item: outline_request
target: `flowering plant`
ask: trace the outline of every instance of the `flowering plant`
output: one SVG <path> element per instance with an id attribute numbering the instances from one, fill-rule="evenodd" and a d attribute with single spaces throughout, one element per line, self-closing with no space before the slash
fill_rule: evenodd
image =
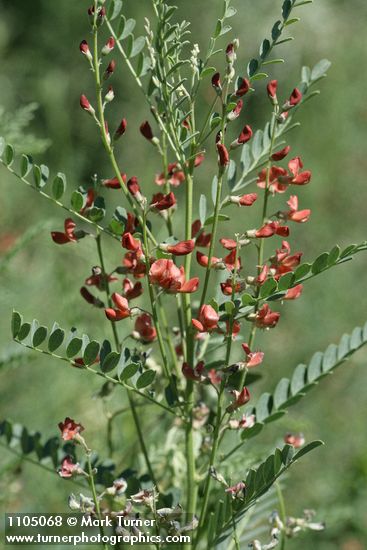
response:
<path id="1" fill-rule="evenodd" d="M 188 23 L 176 20 L 176 8 L 160 0 L 152 0 L 156 21 L 145 20 L 145 37 L 134 37 L 135 22 L 122 14 L 122 0 L 95 0 L 88 12 L 92 40 L 80 42 L 80 52 L 94 80 L 95 97 L 81 95 L 80 104 L 98 133 L 112 172 L 72 192 L 69 207 L 62 201 L 66 191 L 66 176 L 59 172 L 49 185 L 49 169 L 23 154 L 17 166 L 13 146 L 2 141 L 1 162 L 15 176 L 67 212 L 63 229 L 50 232 L 55 245 L 75 246 L 86 237 L 95 240 L 98 261 L 80 287 L 80 297 L 110 324 L 111 339 L 94 339 L 72 328 L 67 334 L 56 322 L 51 330 L 35 321 L 25 323 L 20 312 L 12 313 L 12 336 L 19 344 L 62 361 L 104 380 L 101 396 L 120 390 L 127 399 L 144 464 L 134 461 L 130 470 L 106 463 L 89 449 L 82 425 L 67 416 L 59 425 L 64 445 L 45 443 L 23 427 L 20 438 L 23 454 L 35 452 L 40 460 L 50 457 L 61 476 L 89 486 L 90 497 L 70 495 L 69 507 L 97 516 L 133 516 L 140 508 L 154 517 L 159 535 L 191 533 L 191 542 L 182 541 L 183 548 L 240 548 L 244 541 L 256 549 L 273 548 L 302 529 L 322 529 L 307 511 L 302 519 L 285 516 L 281 477 L 300 458 L 323 443 L 319 440 L 306 443 L 302 434 L 285 434 L 283 448 L 278 447 L 267 457 L 254 457 L 249 442 L 270 423 L 278 419 L 324 377 L 367 342 L 367 328 L 358 328 L 323 353 L 316 353 L 308 365 L 299 365 L 289 378 L 281 379 L 273 392 L 252 398 L 259 371 L 266 371 L 267 357 L 255 346 L 258 330 L 275 331 L 288 302 L 300 297 L 308 280 L 346 261 L 367 247 L 367 242 L 320 254 L 313 262 L 302 263 L 302 252 L 292 250 L 288 241 L 293 225 L 307 223 L 311 214 L 302 201 L 302 186 L 310 184 L 312 173 L 288 144 L 288 134 L 297 127 L 296 115 L 318 92 L 314 87 L 326 74 L 330 64 L 324 59 L 311 70 L 303 67 L 301 82 L 289 91 L 265 72 L 285 60 L 273 56 L 279 46 L 290 40 L 286 29 L 299 21 L 297 9 L 311 1 L 284 0 L 280 17 L 261 44 L 258 57 L 249 60 L 246 75 L 238 65 L 239 39 L 224 42 L 223 37 L 232 31 L 227 21 L 237 12 L 226 0 L 204 56 L 188 39 Z M 137 122 L 113 118 L 109 111 L 116 100 L 112 81 L 120 66 L 115 55 L 125 63 L 148 105 L 150 118 L 138 125 L 147 146 L 161 164 L 153 184 L 158 186 L 152 196 L 135 175 L 125 175 L 118 159 L 129 151 L 129 133 Z M 280 512 L 272 515 L 270 539 L 262 543 L 251 535 L 251 517 L 272 491 L 277 491 Z M 155 410 L 172 443 L 161 467 L 156 446 L 141 425 L 146 405 Z M 253 130 L 246 120 L 250 96 L 262 92 L 268 95 L 268 120 L 263 130 Z M 118 411 L 108 418 L 107 437 L 109 458 L 115 459 L 120 450 L 114 448 L 110 430 Z M 198 194 L 196 181 L 203 172 L 213 177 L 209 192 Z M 7 419 L 0 426 L 9 444 L 19 436 Z M 116 241 L 116 256 L 107 263 L 104 246 L 104 238 Z M 124 206 L 117 206 L 111 216 L 105 203 L 114 194 L 122 197 Z M 211 96 L 204 113 L 196 107 L 202 90 Z M 239 223 L 226 230 L 226 224 L 238 211 Z M 259 212 L 256 224 L 248 221 L 254 210 Z M 184 227 L 175 222 L 181 211 L 184 215 Z"/>

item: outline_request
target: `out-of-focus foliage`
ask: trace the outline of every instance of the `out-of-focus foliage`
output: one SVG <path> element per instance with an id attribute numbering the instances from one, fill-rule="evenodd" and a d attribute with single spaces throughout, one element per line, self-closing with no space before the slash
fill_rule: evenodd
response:
<path id="1" fill-rule="evenodd" d="M 317 0 L 301 13 L 302 21 L 294 28 L 295 43 L 281 47 L 287 64 L 271 68 L 271 76 L 278 78 L 285 95 L 298 81 L 301 64 L 313 65 L 324 56 L 334 63 L 320 95 L 301 114 L 302 129 L 291 134 L 292 153 L 301 154 L 305 163 L 313 172 L 313 183 L 303 191 L 302 205 L 313 210 L 307 229 L 292 231 L 306 261 L 338 242 L 341 246 L 365 240 L 367 192 L 365 181 L 367 162 L 365 153 L 367 113 L 365 98 L 367 75 L 363 68 L 367 44 L 365 29 L 367 5 L 363 0 Z M 20 150 L 34 154 L 36 160 L 66 173 L 72 189 L 88 182 L 94 173 L 109 177 L 105 156 L 91 124 L 79 107 L 79 93 L 92 93 L 92 82 L 77 48 L 81 39 L 88 38 L 86 15 L 88 1 L 0 0 L 2 16 L 0 22 L 0 132 Z M 365 387 L 367 380 L 363 351 L 293 410 L 292 418 L 285 417 L 271 430 L 265 431 L 257 443 L 272 449 L 286 431 L 304 431 L 307 440 L 319 438 L 325 441 L 318 463 L 312 456 L 294 471 L 286 489 L 289 515 L 301 515 L 303 508 L 316 508 L 320 519 L 327 521 L 326 531 L 290 541 L 289 548 L 300 549 L 316 543 L 319 550 L 362 550 L 367 536 L 366 496 L 367 448 L 363 435 L 365 431 Z M 10 342 L 8 323 L 13 305 L 29 318 L 36 314 L 45 326 L 56 318 L 66 326 L 75 324 L 102 338 L 105 325 L 99 315 L 80 300 L 79 289 L 96 259 L 93 244 L 86 239 L 73 248 L 53 246 L 48 229 L 33 232 L 32 237 L 12 255 L 1 273 L 1 343 L 4 354 Z M 275 381 L 290 374 L 297 362 L 308 362 L 313 352 L 339 340 L 341 334 L 364 322 L 366 310 L 365 287 L 366 258 L 362 255 L 331 273 L 327 291 L 322 276 L 306 286 L 303 298 L 287 308 L 270 351 L 266 333 L 259 344 L 272 359 L 261 367 L 266 383 L 274 386 Z M 43 431 L 49 437 L 55 435 L 57 422 L 67 415 L 77 417 L 88 429 L 88 435 L 102 455 L 105 444 L 99 433 L 107 425 L 103 411 L 120 407 L 117 393 L 104 403 L 97 398 L 91 407 L 89 397 L 100 389 L 101 383 L 73 369 L 62 368 L 46 357 L 1 366 L 1 416 Z M 57 510 L 70 491 L 60 479 L 2 452 L 0 463 L 1 507 L 10 512 L 32 508 L 36 511 Z M 118 78 L 114 85 L 116 96 L 114 111 L 117 121 L 124 115 L 129 121 L 128 139 L 119 148 L 119 160 L 128 174 L 138 176 L 147 191 L 160 167 L 159 159 L 139 135 L 138 126 L 149 115 L 122 61 L 118 60 Z M 62 227 L 63 214 L 0 169 L 0 251 L 1 259 L 25 232 L 46 218 L 54 230 Z M 234 0 L 238 15 L 231 22 L 234 28 L 230 38 L 239 37 L 241 45 L 239 60 L 245 70 L 248 60 L 257 54 L 259 39 L 268 32 L 279 11 L 279 1 Z M 203 51 L 207 44 L 201 39 L 211 33 L 216 21 L 220 0 L 178 0 L 183 16 L 192 22 L 192 34 Z M 268 112 L 265 93 L 253 96 L 246 109 L 247 123 L 262 128 Z M 145 16 L 151 17 L 150 1 L 125 0 L 126 16 L 136 18 L 141 33 Z M 125 415 L 115 419 L 113 436 L 116 440 L 127 439 L 131 424 Z M 114 243 L 108 250 L 108 262 L 112 266 L 121 261 L 121 251 Z M 155 435 L 158 450 L 163 444 L 159 427 L 150 425 L 148 414 L 145 427 Z M 213 175 L 201 167 L 201 188 L 209 186 Z M 213 91 L 209 85 L 201 101 L 211 101 Z M 264 387 L 262 382 L 253 389 L 254 398 L 260 396 Z M 260 81 L 256 89 L 265 87 Z"/>

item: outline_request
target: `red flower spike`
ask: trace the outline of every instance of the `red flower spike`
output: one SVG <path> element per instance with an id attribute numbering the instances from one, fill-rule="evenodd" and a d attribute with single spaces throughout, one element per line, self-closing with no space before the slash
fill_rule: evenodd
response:
<path id="1" fill-rule="evenodd" d="M 304 285 L 300 284 L 292 288 L 287 291 L 285 297 L 284 295 L 283 300 L 293 300 L 298 299 L 301 295 L 303 290 L 303 286 Z"/>
<path id="2" fill-rule="evenodd" d="M 153 210 L 160 211 L 166 210 L 173 207 L 176 203 L 176 199 L 174 194 L 175 193 L 171 192 L 166 195 L 162 193 L 158 193 L 153 195 L 150 205 L 151 206 Z"/>
<path id="3" fill-rule="evenodd" d="M 191 380 L 199 382 L 201 382 L 206 379 L 205 378 L 202 374 L 205 368 L 204 362 L 202 361 L 198 363 L 194 369 L 189 366 L 188 363 L 184 362 L 182 366 L 182 372 L 185 378 Z"/>
<path id="4" fill-rule="evenodd" d="M 236 90 L 235 94 L 237 97 L 241 97 L 248 93 L 248 92 L 250 88 L 250 84 L 248 80 L 243 78 L 240 78 L 239 81 L 237 90 Z"/>
<path id="5" fill-rule="evenodd" d="M 102 185 L 107 188 L 114 189 L 121 189 L 121 185 L 119 179 L 116 177 L 114 178 L 102 180 Z M 125 173 L 121 173 L 121 178 L 124 183 L 126 183 L 126 181 L 127 177 Z"/>
<path id="6" fill-rule="evenodd" d="M 256 313 L 255 320 L 255 325 L 259 328 L 274 328 L 279 321 L 280 315 L 278 312 L 273 312 L 270 308 L 268 304 L 264 304 L 260 310 Z"/>
<path id="7" fill-rule="evenodd" d="M 176 256 L 181 256 L 189 254 L 194 250 L 195 245 L 195 241 L 193 240 L 185 240 L 187 241 L 182 241 L 177 243 L 173 245 L 165 244 L 161 244 L 159 247 L 160 249 Z"/>
<path id="8" fill-rule="evenodd" d="M 136 282 L 135 284 L 127 278 L 125 278 L 122 283 L 123 293 L 127 300 L 130 300 L 139 297 L 143 292 L 142 282 Z"/>
<path id="9" fill-rule="evenodd" d="M 277 91 L 278 81 L 277 80 L 273 80 L 269 82 L 267 86 L 267 90 L 268 96 L 272 104 L 277 104 L 277 94 L 276 96 Z"/>
<path id="10" fill-rule="evenodd" d="M 57 244 L 66 244 L 70 242 L 77 242 L 77 238 L 75 237 L 74 230 L 76 226 L 75 222 L 70 218 L 67 218 L 64 223 L 64 233 L 60 232 L 51 232 L 51 236 L 53 241 Z"/>
<path id="11" fill-rule="evenodd" d="M 114 292 L 111 297 L 116 307 L 117 308 L 106 308 L 105 311 L 106 316 L 109 320 L 114 322 L 119 321 L 126 318 L 130 316 L 131 312 L 128 302 L 126 298 Z"/>
<path id="12" fill-rule="evenodd" d="M 218 328 L 219 316 L 212 306 L 208 305 L 203 305 L 200 310 L 199 314 L 198 319 L 192 319 L 192 326 L 200 332 L 211 332 Z"/>
<path id="13" fill-rule="evenodd" d="M 195 277 L 186 282 L 184 267 L 177 267 L 172 260 L 163 259 L 159 259 L 152 264 L 149 273 L 149 279 L 152 284 L 157 284 L 167 292 L 172 293 L 191 293 L 197 291 L 199 284 L 199 278 Z"/>
<path id="14" fill-rule="evenodd" d="M 252 368 L 258 366 L 263 362 L 264 354 L 263 352 L 259 351 L 255 352 L 251 352 L 250 348 L 249 348 L 248 344 L 244 343 L 243 342 L 242 347 L 246 355 L 246 368 Z"/>
<path id="15" fill-rule="evenodd" d="M 93 115 L 95 114 L 95 110 L 94 109 L 91 105 L 89 101 L 85 95 L 81 95 L 80 100 L 80 105 L 82 108 L 84 110 L 90 114 Z"/>
<path id="16" fill-rule="evenodd" d="M 119 139 L 121 137 L 125 134 L 127 126 L 127 122 L 125 118 L 123 118 L 115 132 L 114 137 L 115 140 Z"/>
<path id="17" fill-rule="evenodd" d="M 276 161 L 280 161 L 284 159 L 288 154 L 290 151 L 290 146 L 287 146 L 282 149 L 274 153 L 273 154 L 271 157 L 272 160 Z"/>
<path id="18" fill-rule="evenodd" d="M 58 426 L 61 432 L 61 436 L 63 440 L 67 441 L 75 439 L 76 436 L 81 433 L 84 429 L 84 428 L 81 424 L 77 423 L 72 419 L 68 417 L 66 417 L 64 421 L 59 423 Z"/>
<path id="19" fill-rule="evenodd" d="M 101 55 L 107 55 L 114 49 L 115 45 L 115 39 L 112 37 L 110 37 L 103 48 L 101 53 L 103 54 Z"/>
<path id="20" fill-rule="evenodd" d="M 224 144 L 220 143 L 217 143 L 218 160 L 220 167 L 224 167 L 228 165 L 230 160 L 228 151 Z"/>
<path id="21" fill-rule="evenodd" d="M 86 56 L 89 61 L 92 61 L 92 55 L 88 45 L 87 41 L 83 40 L 80 44 L 79 48 L 82 54 Z"/>
<path id="22" fill-rule="evenodd" d="M 150 125 L 148 121 L 146 121 L 141 124 L 140 129 L 141 134 L 149 141 L 151 141 L 152 140 L 154 136 Z"/>
<path id="23" fill-rule="evenodd" d="M 287 433 L 284 437 L 284 442 L 287 444 L 291 445 L 296 448 L 298 448 L 302 447 L 305 443 L 305 439 L 303 434 L 301 433 L 297 434 Z"/>
<path id="24" fill-rule="evenodd" d="M 247 388 L 245 386 L 241 391 L 241 392 L 236 391 L 238 390 L 233 390 L 230 392 L 234 398 L 233 402 L 226 408 L 226 411 L 230 413 L 243 406 L 250 400 L 250 394 Z"/>
<path id="25" fill-rule="evenodd" d="M 236 119 L 240 116 L 241 111 L 243 107 L 243 101 L 240 99 L 237 103 L 236 107 L 233 110 L 228 113 L 227 118 L 228 121 L 232 121 Z"/>
<path id="26" fill-rule="evenodd" d="M 147 313 L 143 313 L 136 318 L 134 329 L 138 335 L 140 340 L 145 343 L 151 343 L 156 339 L 157 335 L 156 329 L 153 325 L 151 316 Z"/>

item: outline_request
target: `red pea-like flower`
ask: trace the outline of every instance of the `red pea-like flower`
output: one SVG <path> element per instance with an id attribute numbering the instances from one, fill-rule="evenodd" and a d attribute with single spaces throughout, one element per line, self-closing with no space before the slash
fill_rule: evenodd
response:
<path id="1" fill-rule="evenodd" d="M 269 82 L 267 86 L 267 90 L 268 96 L 272 103 L 275 104 L 277 103 L 277 90 L 278 82 L 277 80 L 273 80 Z"/>
<path id="2" fill-rule="evenodd" d="M 232 249 L 230 253 L 223 258 L 223 261 L 227 269 L 231 271 L 241 269 L 241 260 L 236 253 L 236 249 Z"/>
<path id="3" fill-rule="evenodd" d="M 200 332 L 211 332 L 218 328 L 219 315 L 212 306 L 208 305 L 203 305 L 200 310 L 199 314 L 198 319 L 192 319 L 192 325 Z"/>
<path id="4" fill-rule="evenodd" d="M 283 300 L 293 300 L 297 299 L 301 296 L 303 289 L 303 285 L 301 284 L 299 284 L 288 290 L 283 298 Z"/>
<path id="5" fill-rule="evenodd" d="M 220 282 L 221 289 L 223 294 L 227 296 L 231 296 L 233 292 L 237 293 L 242 291 L 244 287 L 244 284 L 240 282 L 236 282 L 236 283 L 237 284 L 233 285 L 233 280 L 228 278 L 225 282 L 221 283 Z"/>
<path id="6" fill-rule="evenodd" d="M 248 93 L 249 89 L 250 89 L 250 85 L 249 81 L 245 78 L 241 78 L 241 76 L 238 81 L 237 86 L 238 86 L 236 91 L 235 94 L 237 97 L 241 97 Z"/>
<path id="7" fill-rule="evenodd" d="M 224 167 L 228 165 L 230 160 L 228 151 L 224 144 L 220 143 L 217 143 L 218 160 L 220 167 Z"/>
<path id="8" fill-rule="evenodd" d="M 292 92 L 290 97 L 289 100 L 289 105 L 293 107 L 297 105 L 301 102 L 302 98 L 302 94 L 298 88 L 295 88 Z"/>
<path id="9" fill-rule="evenodd" d="M 198 264 L 202 267 L 208 267 L 209 263 L 209 257 L 205 255 L 199 251 L 196 252 L 196 257 Z M 210 265 L 214 268 L 222 269 L 224 264 L 221 258 L 219 258 L 212 256 L 211 259 Z"/>
<path id="10" fill-rule="evenodd" d="M 250 194 L 245 194 L 241 196 L 230 196 L 229 199 L 230 202 L 239 206 L 250 206 L 256 201 L 258 197 L 256 193 L 248 193 Z"/>
<path id="11" fill-rule="evenodd" d="M 156 174 L 155 183 L 160 186 L 168 182 L 171 186 L 177 187 L 185 181 L 185 175 L 182 169 L 176 161 L 175 163 L 170 163 L 167 168 L 167 175 L 163 172 L 157 175 Z"/>
<path id="12" fill-rule="evenodd" d="M 205 247 L 209 247 L 212 235 L 209 233 L 205 233 L 202 229 L 202 225 L 200 221 L 201 220 L 195 220 L 192 225 L 191 234 L 192 238 L 196 238 L 195 239 L 196 246 Z"/>
<path id="13" fill-rule="evenodd" d="M 296 448 L 300 448 L 304 445 L 305 441 L 304 435 L 302 433 L 296 434 L 291 433 L 287 433 L 284 437 L 284 442 L 287 444 L 291 445 Z"/>
<path id="14" fill-rule="evenodd" d="M 194 250 L 195 244 L 195 240 L 189 240 L 181 241 L 177 243 L 172 245 L 163 243 L 159 245 L 160 249 L 176 256 L 181 256 L 189 254 Z"/>
<path id="15" fill-rule="evenodd" d="M 137 198 L 140 197 L 141 197 L 141 191 L 140 186 L 138 182 L 138 180 L 136 176 L 132 176 L 128 181 L 127 183 L 127 187 L 131 195 Z"/>
<path id="16" fill-rule="evenodd" d="M 98 298 L 93 295 L 86 287 L 81 287 L 80 292 L 81 295 L 86 302 L 94 306 L 99 308 L 103 308 L 104 307 L 104 303 Z"/>
<path id="17" fill-rule="evenodd" d="M 252 352 L 251 351 L 247 343 L 242 343 L 242 347 L 246 355 L 246 363 L 245 361 L 246 368 L 252 368 L 258 366 L 263 362 L 264 354 L 264 353 L 260 351 Z"/>
<path id="18" fill-rule="evenodd" d="M 122 247 L 128 250 L 132 251 L 136 253 L 141 253 L 141 244 L 140 240 L 134 238 L 132 234 L 129 232 L 125 232 L 122 237 Z"/>
<path id="19" fill-rule="evenodd" d="M 117 308 L 106 308 L 105 311 L 106 316 L 109 320 L 114 322 L 119 321 L 126 318 L 130 316 L 131 312 L 127 299 L 117 293 L 113 293 L 111 297 L 116 307 Z"/>
<path id="20" fill-rule="evenodd" d="M 239 117 L 243 107 L 243 102 L 240 98 L 237 103 L 235 108 L 231 111 L 228 113 L 227 118 L 228 121 L 232 121 L 238 118 Z"/>
<path id="21" fill-rule="evenodd" d="M 167 292 L 172 293 L 191 293 L 197 291 L 199 284 L 199 278 L 195 277 L 186 282 L 184 268 L 182 265 L 179 269 L 172 260 L 164 259 L 159 259 L 152 263 L 149 273 L 149 279 L 152 284 L 157 284 Z"/>
<path id="22" fill-rule="evenodd" d="M 83 40 L 80 44 L 79 48 L 82 54 L 86 56 L 89 61 L 92 61 L 92 55 L 88 44 L 86 40 Z"/>
<path id="23" fill-rule="evenodd" d="M 290 253 L 290 246 L 287 241 L 283 241 L 281 248 L 276 250 L 276 254 L 271 258 L 271 271 L 275 279 L 279 279 L 280 276 L 292 271 L 299 265 L 302 257 L 302 252 L 298 252 L 292 255 Z"/>
<path id="24" fill-rule="evenodd" d="M 212 85 L 214 89 L 215 89 L 217 93 L 221 93 L 222 88 L 221 84 L 220 75 L 220 73 L 218 72 L 214 74 L 211 80 Z"/>
<path id="25" fill-rule="evenodd" d="M 151 316 L 147 313 L 143 313 L 136 318 L 134 329 L 138 336 L 141 341 L 145 343 L 150 343 L 154 341 L 157 337 L 157 333 L 155 328 L 153 324 Z"/>
<path id="26" fill-rule="evenodd" d="M 277 221 L 272 221 L 264 224 L 260 229 L 247 231 L 246 234 L 249 238 L 268 238 L 274 235 L 279 235 L 285 237 L 289 235 L 289 229 L 287 226 L 283 226 Z"/>
<path id="27" fill-rule="evenodd" d="M 62 461 L 61 466 L 58 471 L 58 473 L 60 477 L 67 478 L 71 478 L 72 476 L 77 474 L 81 472 L 81 471 L 80 467 L 78 463 L 75 464 L 71 456 L 66 456 Z"/>
<path id="28" fill-rule="evenodd" d="M 294 178 L 290 178 L 290 183 L 297 185 L 304 185 L 309 183 L 311 179 L 311 171 L 307 170 L 308 171 L 301 171 L 303 167 L 302 161 L 300 157 L 296 157 L 288 162 L 288 167 Z"/>
<path id="29" fill-rule="evenodd" d="M 53 241 L 57 244 L 66 244 L 70 242 L 77 242 L 77 239 L 74 233 L 76 226 L 75 222 L 71 218 L 67 218 L 64 223 L 64 232 L 51 232 L 51 236 Z"/>
<path id="30" fill-rule="evenodd" d="M 80 98 L 80 104 L 81 108 L 90 114 L 93 115 L 95 114 L 95 110 L 94 109 L 91 105 L 89 101 L 85 95 L 83 93 Z"/>
<path id="31" fill-rule="evenodd" d="M 252 138 L 253 134 L 253 132 L 250 126 L 246 125 L 243 129 L 238 138 L 231 143 L 230 148 L 234 149 L 246 143 Z"/>
<path id="32" fill-rule="evenodd" d="M 247 388 L 245 386 L 241 391 L 241 392 L 236 391 L 238 390 L 233 390 L 230 392 L 234 398 L 232 403 L 226 408 L 226 411 L 230 413 L 241 407 L 247 403 L 250 399 L 250 394 Z"/>
<path id="33" fill-rule="evenodd" d="M 114 139 L 117 140 L 125 134 L 127 126 L 127 120 L 124 118 L 123 118 L 120 123 L 114 134 Z"/>
<path id="34" fill-rule="evenodd" d="M 102 185 L 107 188 L 112 189 L 121 189 L 121 185 L 119 180 L 116 176 L 114 178 L 102 180 Z M 124 183 L 126 183 L 126 181 L 127 177 L 125 173 L 121 173 L 121 178 Z"/>
<path id="35" fill-rule="evenodd" d="M 153 195 L 150 205 L 153 210 L 159 211 L 163 211 L 168 209 L 171 208 L 176 205 L 176 200 L 175 196 L 173 192 L 171 192 L 165 195 L 162 193 L 158 193 Z"/>
<path id="36" fill-rule="evenodd" d="M 285 146 L 285 147 L 278 151 L 272 154 L 271 159 L 275 161 L 280 161 L 284 159 L 288 154 L 290 151 L 290 146 Z"/>
<path id="37" fill-rule="evenodd" d="M 290 210 L 286 212 L 282 212 L 281 215 L 285 219 L 298 223 L 302 223 L 307 222 L 309 218 L 311 213 L 311 209 L 298 210 L 298 197 L 295 195 L 291 195 L 289 200 L 287 202 L 290 208 Z"/>
<path id="38" fill-rule="evenodd" d="M 67 441 L 72 440 L 85 429 L 80 423 L 76 423 L 74 420 L 67 416 L 64 421 L 59 423 L 58 426 L 61 432 L 61 436 L 63 440 Z"/>
<path id="39" fill-rule="evenodd" d="M 287 189 L 291 179 L 288 175 L 287 170 L 281 167 L 276 166 L 272 166 L 268 176 L 268 171 L 266 168 L 261 171 L 258 176 L 257 182 L 257 186 L 265 189 L 268 181 L 268 190 L 273 193 L 284 193 Z"/>
<path id="40" fill-rule="evenodd" d="M 115 60 L 111 60 L 106 69 L 104 73 L 103 78 L 106 80 L 111 77 L 114 72 L 116 67 L 116 63 Z"/>
<path id="41" fill-rule="evenodd" d="M 123 293 L 127 300 L 130 300 L 138 297 L 143 293 L 143 289 L 142 284 L 143 283 L 139 282 L 134 283 L 127 278 L 125 278 L 122 283 Z"/>
<path id="42" fill-rule="evenodd" d="M 151 141 L 153 138 L 154 137 L 152 129 L 148 121 L 146 121 L 141 124 L 140 129 L 141 134 L 149 141 Z"/>
<path id="43" fill-rule="evenodd" d="M 265 265 L 264 265 L 261 270 L 260 274 L 256 277 L 255 281 L 257 285 L 261 286 L 266 280 L 268 276 L 270 270 L 269 266 Z"/>
<path id="44" fill-rule="evenodd" d="M 270 308 L 268 304 L 264 304 L 260 310 L 256 313 L 255 318 L 255 325 L 259 328 L 274 328 L 279 321 L 280 315 L 278 312 L 273 312 Z"/>
<path id="45" fill-rule="evenodd" d="M 105 45 L 102 49 L 102 55 L 108 55 L 114 49 L 115 45 L 115 39 L 111 36 L 108 40 Z"/>
<path id="46" fill-rule="evenodd" d="M 203 361 L 200 361 L 196 366 L 195 368 L 191 368 L 188 364 L 189 363 L 184 362 L 182 366 L 182 372 L 185 378 L 191 380 L 198 382 L 202 382 L 206 378 L 202 374 L 205 368 L 205 365 Z"/>

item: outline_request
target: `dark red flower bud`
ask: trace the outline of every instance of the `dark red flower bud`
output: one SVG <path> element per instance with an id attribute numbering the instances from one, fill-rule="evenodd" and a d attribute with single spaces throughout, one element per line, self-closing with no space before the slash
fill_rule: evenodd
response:
<path id="1" fill-rule="evenodd" d="M 116 130 L 115 132 L 114 139 L 116 140 L 123 136 L 126 131 L 127 126 L 127 122 L 125 118 L 123 118 L 120 124 Z"/>
<path id="2" fill-rule="evenodd" d="M 92 55 L 89 48 L 87 41 L 83 40 L 80 44 L 79 48 L 82 54 L 86 56 L 89 61 L 93 60 L 92 59 Z"/>
<path id="3" fill-rule="evenodd" d="M 154 136 L 150 125 L 148 121 L 146 121 L 141 124 L 140 129 L 141 134 L 149 141 L 151 141 L 152 140 Z"/>
<path id="4" fill-rule="evenodd" d="M 267 90 L 268 96 L 272 103 L 275 104 L 277 103 L 277 98 L 276 94 L 277 90 L 278 82 L 277 80 L 273 80 L 269 82 L 267 86 Z"/>
<path id="5" fill-rule="evenodd" d="M 102 55 L 107 55 L 114 49 L 115 43 L 115 39 L 112 37 L 110 37 L 105 45 L 102 50 Z"/>
<path id="6" fill-rule="evenodd" d="M 219 159 L 219 165 L 223 167 L 227 166 L 228 165 L 230 160 L 228 151 L 224 144 L 220 143 L 217 143 L 217 148 Z"/>
<path id="7" fill-rule="evenodd" d="M 85 95 L 83 93 L 80 98 L 80 105 L 82 108 L 84 110 L 88 112 L 93 115 L 95 112 L 94 108 L 91 105 L 89 101 Z"/>
<path id="8" fill-rule="evenodd" d="M 134 196 L 136 196 L 139 192 L 140 194 L 140 188 L 137 177 L 136 176 L 132 176 L 128 181 L 127 183 L 127 187 L 130 193 Z"/>
<path id="9" fill-rule="evenodd" d="M 235 94 L 237 97 L 241 97 L 245 95 L 249 90 L 250 88 L 250 84 L 248 80 L 240 77 L 237 84 L 238 87 L 235 93 Z"/>
<path id="10" fill-rule="evenodd" d="M 93 295 L 86 287 L 81 287 L 80 292 L 81 296 L 83 297 L 86 302 L 99 308 L 103 308 L 104 307 L 104 303 Z"/>
<path id="11" fill-rule="evenodd" d="M 295 88 L 292 92 L 292 93 L 289 99 L 289 102 L 291 106 L 295 106 L 300 103 L 300 102 L 302 99 L 302 94 L 298 88 Z"/>
<path id="12" fill-rule="evenodd" d="M 162 193 L 158 193 L 154 195 L 153 194 L 152 200 L 150 204 L 153 209 L 156 210 L 161 211 L 166 210 L 170 208 L 176 204 L 176 200 L 175 196 L 173 192 L 171 192 L 165 195 Z"/>
<path id="13" fill-rule="evenodd" d="M 119 179 L 117 177 L 110 179 L 102 180 L 102 185 L 105 187 L 113 189 L 121 189 L 121 185 Z M 124 183 L 126 182 L 127 177 L 125 173 L 121 173 L 121 177 Z"/>
<path id="14" fill-rule="evenodd" d="M 211 81 L 213 88 L 218 92 L 216 93 L 220 93 L 222 89 L 221 85 L 220 74 L 219 72 L 218 72 L 214 74 Z"/>
<path id="15" fill-rule="evenodd" d="M 287 146 L 282 149 L 274 153 L 271 157 L 272 160 L 277 161 L 283 160 L 288 154 L 291 148 L 289 147 L 291 146 Z"/>
<path id="16" fill-rule="evenodd" d="M 106 69 L 104 75 L 104 79 L 106 80 L 112 75 L 115 70 L 116 66 L 116 62 L 113 60 L 111 60 Z"/>

